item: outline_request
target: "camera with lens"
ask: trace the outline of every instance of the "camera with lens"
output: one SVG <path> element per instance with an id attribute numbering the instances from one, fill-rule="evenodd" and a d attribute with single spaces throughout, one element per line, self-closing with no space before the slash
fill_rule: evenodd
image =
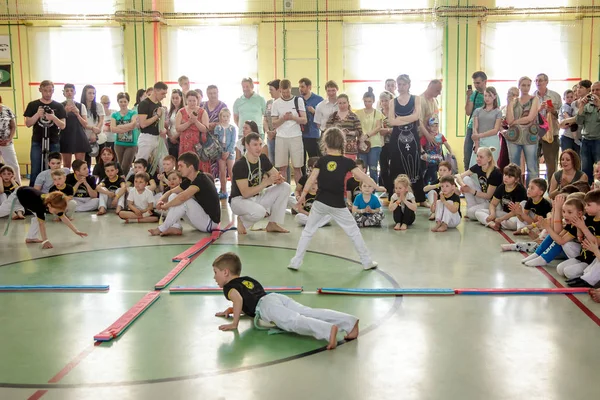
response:
<path id="1" fill-rule="evenodd" d="M 53 113 L 53 109 L 49 106 L 48 105 L 44 105 L 43 107 L 44 113 L 48 114 L 52 114 Z"/>

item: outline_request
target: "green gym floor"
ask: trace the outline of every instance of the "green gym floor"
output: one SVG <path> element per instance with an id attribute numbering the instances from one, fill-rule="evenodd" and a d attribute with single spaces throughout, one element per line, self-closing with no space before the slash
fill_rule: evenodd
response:
<path id="1" fill-rule="evenodd" d="M 224 322 L 213 315 L 229 305 L 221 294 L 202 295 L 162 293 L 159 299 L 117 340 L 94 346 L 93 336 L 109 326 L 148 292 L 176 265 L 170 259 L 207 235 L 185 228 L 183 237 L 149 237 L 146 230 L 156 224 L 122 224 L 115 215 L 76 214 L 75 226 L 91 235 L 86 239 L 77 238 L 62 224 L 50 222 L 48 230 L 55 249 L 41 251 L 40 246 L 23 244 L 28 222 L 11 223 L 9 236 L 1 237 L 0 284 L 110 284 L 109 293 L 0 293 L 0 399 L 307 399 L 590 399 L 599 396 L 598 367 L 600 360 L 600 305 L 592 302 L 588 295 L 404 297 L 361 297 L 316 295 L 317 287 L 542 288 L 554 288 L 555 268 L 530 268 L 520 265 L 521 253 L 500 253 L 499 245 L 507 241 L 502 235 L 465 219 L 458 229 L 442 234 L 431 233 L 426 209 L 420 209 L 416 225 L 405 232 L 393 232 L 389 214 L 384 221 L 385 228 L 364 229 L 363 235 L 380 269 L 364 272 L 350 241 L 337 226 L 324 227 L 315 236 L 299 273 L 286 269 L 301 232 L 290 215 L 285 216 L 290 235 L 251 232 L 243 238 L 229 231 L 201 254 L 171 285 L 213 285 L 211 261 L 225 251 L 236 251 L 242 258 L 245 272 L 268 286 L 303 286 L 306 292 L 292 297 L 308 306 L 332 308 L 359 316 L 361 332 L 358 340 L 340 345 L 335 351 L 324 351 L 324 342 L 291 334 L 272 335 L 253 329 L 250 319 L 243 319 L 237 332 L 220 332 L 217 327 Z M 223 209 L 224 225 L 232 217 L 229 210 Z"/>

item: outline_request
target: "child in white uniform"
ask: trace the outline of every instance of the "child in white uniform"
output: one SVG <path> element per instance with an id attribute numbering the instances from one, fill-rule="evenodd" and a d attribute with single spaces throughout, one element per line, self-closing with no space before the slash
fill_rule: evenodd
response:
<path id="1" fill-rule="evenodd" d="M 124 219 L 126 223 L 133 222 L 137 222 L 141 223 L 146 222 L 158 222 L 158 217 L 153 213 L 154 205 L 154 198 L 153 194 L 147 186 L 150 178 L 146 172 L 140 172 L 135 175 L 134 188 L 130 188 L 127 200 L 129 211 L 120 211 L 118 215 L 122 219 Z"/>

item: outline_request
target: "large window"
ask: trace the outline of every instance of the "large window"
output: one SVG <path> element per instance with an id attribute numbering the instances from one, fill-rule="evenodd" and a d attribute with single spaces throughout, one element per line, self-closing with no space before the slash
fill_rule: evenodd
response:
<path id="1" fill-rule="evenodd" d="M 362 97 L 369 86 L 373 87 L 376 97 L 384 90 L 384 82 L 386 78 L 395 78 L 401 74 L 409 74 L 412 82 L 410 91 L 415 94 L 422 94 L 431 79 L 442 79 L 442 30 L 432 24 L 420 23 L 395 23 L 393 24 L 344 24 L 344 86 L 342 90 L 348 94 L 351 100 L 353 108 L 363 108 Z M 391 37 L 398 37 L 396 50 L 390 50 Z"/>
<path id="2" fill-rule="evenodd" d="M 426 8 L 430 7 L 430 0 L 403 0 L 405 1 L 397 0 L 360 0 L 360 9 L 373 9 L 377 10 L 396 9 L 415 9 Z"/>
<path id="3" fill-rule="evenodd" d="M 45 13 L 58 14 L 69 14 L 73 13 L 80 14 L 113 14 L 115 11 L 115 0 L 43 0 L 43 9 Z"/>
<path id="4" fill-rule="evenodd" d="M 174 82 L 183 74 L 190 78 L 192 89 L 200 87 L 205 94 L 207 85 L 214 84 L 218 86 L 220 99 L 226 103 L 229 107 L 233 107 L 233 103 L 241 94 L 241 81 L 245 76 L 257 80 L 258 72 L 258 57 L 257 46 L 258 34 L 257 27 L 253 25 L 244 25 L 240 26 L 208 26 L 186 27 L 170 27 L 164 30 L 163 37 L 163 76 L 166 81 Z M 259 92 L 259 86 L 254 89 Z"/>
<path id="5" fill-rule="evenodd" d="M 174 12 L 181 13 L 209 13 L 216 12 L 214 13 L 223 12 L 243 12 L 247 11 L 247 6 L 248 0 L 227 0 L 223 1 L 207 0 L 173 0 Z"/>
<path id="6" fill-rule="evenodd" d="M 53 27 L 37 27 L 28 29 L 30 69 L 31 94 L 34 99 L 39 97 L 38 86 L 39 82 L 48 79 L 55 82 L 55 100 L 64 101 L 61 84 L 68 83 L 76 84 L 77 96 L 78 101 L 83 86 L 90 84 L 96 87 L 98 103 L 101 95 L 108 95 L 112 102 L 111 107 L 116 109 L 116 94 L 124 90 L 123 33 L 122 28 L 101 27 L 97 28 Z"/>
<path id="7" fill-rule="evenodd" d="M 580 22 L 574 21 L 568 23 L 548 21 L 524 21 L 522 22 L 509 22 L 487 23 L 483 26 L 481 46 L 481 64 L 489 79 L 488 85 L 496 88 L 504 105 L 508 88 L 516 86 L 519 78 L 523 76 L 529 76 L 533 81 L 538 73 L 546 73 L 550 78 L 549 88 L 561 94 L 564 90 L 569 89 L 579 80 L 581 67 L 580 50 L 581 27 Z M 532 84 L 531 94 L 535 89 L 535 84 Z M 543 40 L 531 40 L 534 38 L 543 38 Z"/>
<path id="8" fill-rule="evenodd" d="M 546 8 L 551 7 L 565 7 L 570 5 L 571 0 L 519 0 L 496 0 L 496 6 L 499 7 L 529 8 L 532 7 L 542 7 Z"/>

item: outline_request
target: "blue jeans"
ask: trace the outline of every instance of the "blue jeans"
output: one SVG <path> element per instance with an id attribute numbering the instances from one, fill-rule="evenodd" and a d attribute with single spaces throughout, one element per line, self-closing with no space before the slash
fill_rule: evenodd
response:
<path id="1" fill-rule="evenodd" d="M 365 164 L 369 171 L 370 176 L 377 184 L 378 180 L 378 165 L 382 149 L 381 147 L 372 147 L 369 152 L 370 153 L 364 154 L 358 154 L 358 158 L 362 160 Z"/>
<path id="2" fill-rule="evenodd" d="M 594 182 L 593 172 L 593 167 L 594 163 L 600 161 L 600 139 L 596 140 L 590 140 L 582 139 L 581 152 L 581 163 L 583 172 L 585 172 L 588 178 L 590 185 Z"/>
<path id="3" fill-rule="evenodd" d="M 30 182 L 30 186 L 33 187 L 36 179 L 39 174 L 42 170 L 48 169 L 48 165 L 44 165 L 42 169 L 42 142 L 32 142 L 31 144 L 30 157 L 31 167 Z M 51 143 L 48 154 L 52 152 L 60 152 L 60 143 Z"/>
<path id="4" fill-rule="evenodd" d="M 561 151 L 564 151 L 568 149 L 572 149 L 573 150 L 578 154 L 580 153 L 580 146 L 576 144 L 574 139 L 567 137 L 563 135 L 563 136 L 560 137 L 560 145 Z"/>
<path id="5" fill-rule="evenodd" d="M 527 175 L 526 179 L 528 184 L 532 178 L 537 178 L 539 173 L 538 148 L 538 144 L 526 145 L 519 145 L 508 142 L 508 147 L 510 162 L 516 164 L 520 166 L 521 158 L 521 152 L 524 152 L 525 156 L 526 163 Z"/>
<path id="6" fill-rule="evenodd" d="M 474 143 L 472 137 L 472 132 L 473 132 L 472 128 L 467 128 L 464 143 L 464 160 L 463 158 L 464 165 L 464 169 L 466 172 L 469 168 L 470 163 L 473 150 Z"/>

